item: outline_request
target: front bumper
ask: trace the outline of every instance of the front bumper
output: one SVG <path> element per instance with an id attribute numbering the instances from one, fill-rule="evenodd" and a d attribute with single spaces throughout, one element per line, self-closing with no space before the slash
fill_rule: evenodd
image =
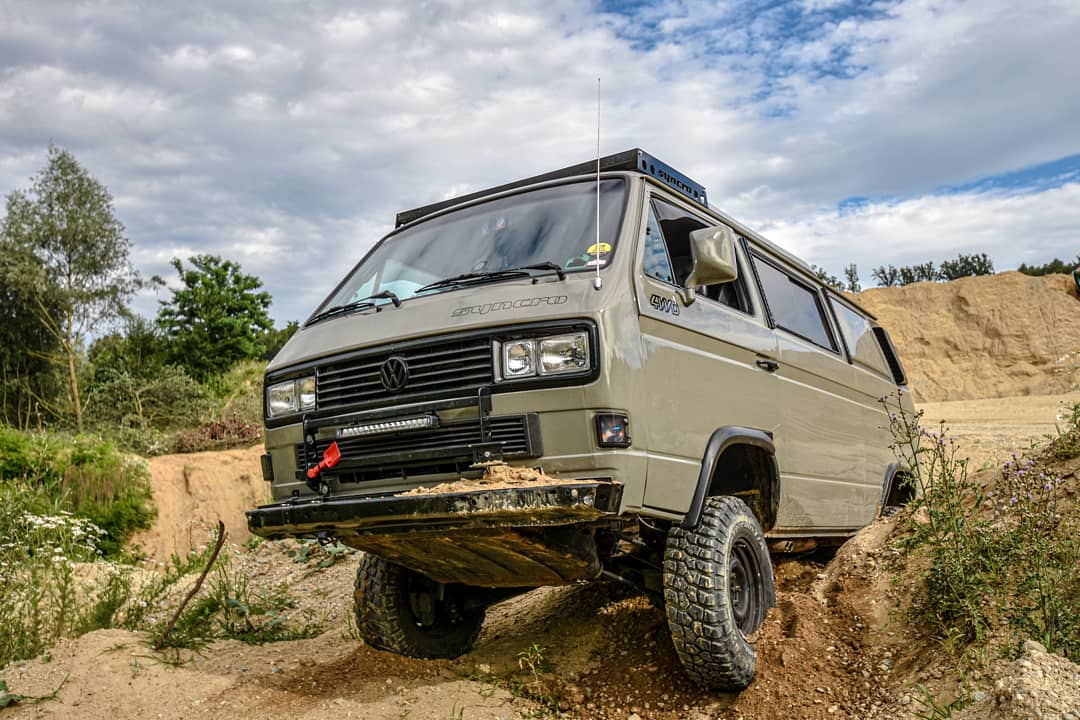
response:
<path id="1" fill-rule="evenodd" d="M 264 506 L 246 512 L 251 533 L 273 539 L 285 537 L 330 537 L 398 563 L 440 581 L 492 587 L 520 587 L 564 584 L 596 577 L 601 572 L 594 537 L 587 529 L 616 519 L 623 486 L 606 480 L 428 494 L 401 494 L 378 497 L 347 496 L 291 501 Z"/>

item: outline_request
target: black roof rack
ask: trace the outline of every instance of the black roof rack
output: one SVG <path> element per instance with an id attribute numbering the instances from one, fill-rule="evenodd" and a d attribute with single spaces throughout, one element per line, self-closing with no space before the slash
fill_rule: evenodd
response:
<path id="1" fill-rule="evenodd" d="M 636 148 L 604 157 L 599 160 L 600 171 L 635 171 L 650 175 L 687 196 L 707 208 L 707 200 L 705 187 L 640 149 Z M 399 227 L 444 209 L 479 198 L 541 182 L 574 176 L 595 174 L 597 169 L 596 159 L 564 168 L 410 210 L 399 212 L 396 216 L 395 227 Z"/>

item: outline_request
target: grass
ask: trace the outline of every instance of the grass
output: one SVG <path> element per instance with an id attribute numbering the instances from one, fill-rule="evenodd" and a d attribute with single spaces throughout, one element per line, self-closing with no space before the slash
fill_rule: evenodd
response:
<path id="1" fill-rule="evenodd" d="M 1068 494 L 1067 481 L 1054 472 L 1052 462 L 1061 459 L 1061 447 L 1073 447 L 1063 441 L 1032 457 L 1012 457 L 989 482 L 977 482 L 968 476 L 967 463 L 944 423 L 931 431 L 920 427 L 921 415 L 910 416 L 902 412 L 891 415 L 894 447 L 902 463 L 909 467 L 918 492 L 906 520 L 907 535 L 898 545 L 913 566 L 923 568 L 909 609 L 911 622 L 926 629 L 950 653 L 970 660 L 987 656 L 983 649 L 990 646 L 1006 656 L 1015 657 L 1024 639 L 1034 638 L 1053 651 L 1074 659 L 1080 657 L 1080 514 Z M 1080 414 L 1077 410 L 1058 435 L 1080 443 Z"/>
<path id="2" fill-rule="evenodd" d="M 84 435 L 71 437 L 57 434 L 30 433 L 0 426 L 0 486 L 34 488 L 34 506 L 20 505 L 20 512 L 63 510 L 91 521 L 105 532 L 97 544 L 108 555 L 118 555 L 126 541 L 135 531 L 151 526 L 156 513 L 152 505 L 149 472 L 145 461 L 123 453 L 110 441 Z"/>

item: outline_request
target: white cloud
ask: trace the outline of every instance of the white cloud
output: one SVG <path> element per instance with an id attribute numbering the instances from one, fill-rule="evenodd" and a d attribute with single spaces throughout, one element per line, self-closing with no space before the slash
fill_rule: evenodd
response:
<path id="1" fill-rule="evenodd" d="M 1080 95 L 1072 91 L 1080 5 L 1066 1 L 1031 3 L 909 0 L 878 5 L 878 14 L 789 31 L 782 8 L 763 10 L 753 3 L 674 0 L 651 4 L 635 18 L 595 13 L 593 4 L 568 0 L 530 0 L 512 5 L 453 0 L 353 7 L 232 2 L 127 4 L 63 7 L 27 0 L 9 6 L 0 41 L 0 193 L 24 186 L 43 162 L 50 139 L 66 147 L 112 191 L 144 274 L 172 275 L 169 258 L 203 251 L 231 256 L 264 279 L 280 321 L 304 316 L 378 236 L 391 229 L 395 211 L 588 159 L 595 150 L 596 77 L 602 77 L 603 152 L 642 146 L 707 185 L 712 202 L 827 265 L 906 263 L 916 229 L 933 221 L 950 229 L 935 241 L 945 255 L 967 248 L 978 238 L 1002 267 L 1015 255 L 993 229 L 1007 222 L 1028 228 L 1032 252 L 1071 257 L 1078 220 L 1058 204 L 1077 200 L 1064 191 L 1014 196 L 936 196 L 935 188 L 1080 152 Z M 832 208 L 849 196 L 904 197 L 839 217 Z M 802 0 L 809 12 L 836 12 L 834 0 Z M 839 57 L 845 73 L 822 74 Z"/>
<path id="2" fill-rule="evenodd" d="M 866 283 L 874 267 L 891 264 L 903 265 L 954 258 L 959 253 L 988 253 L 998 270 L 1013 269 L 1022 263 L 1042 264 L 1055 257 L 1070 261 L 1080 249 L 1080 183 L 1072 183 L 1038 193 L 1013 193 L 993 192 L 919 197 L 901 201 L 872 203 L 847 213 L 821 212 L 799 220 L 778 222 L 762 228 L 770 238 L 837 274 L 851 261 L 857 264 Z"/>

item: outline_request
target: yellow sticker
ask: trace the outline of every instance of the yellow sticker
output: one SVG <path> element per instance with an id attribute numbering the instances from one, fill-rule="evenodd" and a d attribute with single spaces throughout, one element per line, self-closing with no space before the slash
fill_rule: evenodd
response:
<path id="1" fill-rule="evenodd" d="M 601 253 L 610 253 L 612 248 L 610 244 L 603 242 L 596 244 L 594 244 L 587 249 L 587 254 L 594 255 Z"/>

